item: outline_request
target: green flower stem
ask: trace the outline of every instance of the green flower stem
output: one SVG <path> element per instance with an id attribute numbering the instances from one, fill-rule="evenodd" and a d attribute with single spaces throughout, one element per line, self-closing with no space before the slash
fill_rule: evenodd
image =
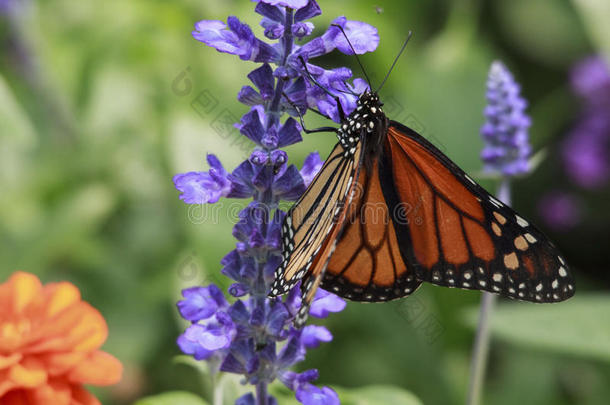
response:
<path id="1" fill-rule="evenodd" d="M 479 317 L 471 361 L 471 368 L 469 389 L 466 404 L 469 405 L 479 405 L 481 402 L 481 398 L 485 376 L 490 342 L 490 320 L 496 299 L 496 295 L 488 292 L 483 292 L 482 295 Z M 509 206 L 511 202 L 511 197 L 509 180 L 505 178 L 501 183 L 497 192 L 497 197 L 503 202 Z"/>

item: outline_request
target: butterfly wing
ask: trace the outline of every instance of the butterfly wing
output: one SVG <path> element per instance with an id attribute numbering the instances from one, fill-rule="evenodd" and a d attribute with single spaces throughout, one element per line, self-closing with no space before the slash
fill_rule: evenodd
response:
<path id="1" fill-rule="evenodd" d="M 276 272 L 270 295 L 275 296 L 284 294 L 302 280 L 302 305 L 295 321 L 297 328 L 304 323 L 316 290 L 320 283 L 346 214 L 346 210 L 356 182 L 361 164 L 361 143 L 359 142 L 349 154 L 338 142 L 321 169 L 303 195 L 289 210 L 284 220 L 282 228 L 282 244 L 283 260 Z"/>
<path id="2" fill-rule="evenodd" d="M 435 147 L 414 131 L 396 122 L 391 121 L 385 142 L 380 173 L 382 188 L 391 212 L 411 212 L 406 219 L 397 214 L 392 217 L 403 258 L 412 267 L 418 279 L 442 286 L 484 290 L 517 299 L 539 302 L 553 302 L 565 300 L 574 294 L 574 283 L 564 260 L 551 242 L 537 229 L 507 206 L 488 193 Z"/>
<path id="3" fill-rule="evenodd" d="M 353 198 L 347 210 L 345 221 L 334 252 L 331 257 L 321 285 L 325 289 L 350 300 L 361 301 L 383 301 L 410 295 L 422 283 L 415 276 L 412 270 L 408 268 L 401 255 L 396 234 L 381 187 L 377 162 L 374 162 L 369 174 L 365 165 L 361 168 Z"/>

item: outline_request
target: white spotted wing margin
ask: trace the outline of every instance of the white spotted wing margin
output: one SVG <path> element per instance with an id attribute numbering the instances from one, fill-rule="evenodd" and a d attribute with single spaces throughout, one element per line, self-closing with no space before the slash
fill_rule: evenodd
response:
<path id="1" fill-rule="evenodd" d="M 276 270 L 275 279 L 269 295 L 273 297 L 284 294 L 302 280 L 302 307 L 295 321 L 296 326 L 302 325 L 307 316 L 308 307 L 320 282 L 339 234 L 356 185 L 361 164 L 363 145 L 359 141 L 353 150 L 345 150 L 339 141 L 335 146 L 319 172 L 300 199 L 289 210 L 283 222 L 281 231 L 282 245 L 282 263 Z"/>

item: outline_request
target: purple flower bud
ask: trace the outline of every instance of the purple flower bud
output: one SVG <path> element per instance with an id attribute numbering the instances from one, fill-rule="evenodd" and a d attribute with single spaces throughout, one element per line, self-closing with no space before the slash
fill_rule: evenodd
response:
<path id="1" fill-rule="evenodd" d="M 271 163 L 276 167 L 280 166 L 286 163 L 288 159 L 287 156 L 286 152 L 285 152 L 281 150 L 276 150 L 272 152 L 271 151 L 270 157 Z"/>
<path id="2" fill-rule="evenodd" d="M 301 38 L 305 36 L 307 36 L 311 34 L 314 28 L 313 24 L 309 22 L 302 22 L 298 23 L 295 23 L 292 27 L 292 32 L 295 37 Z"/>
<path id="3" fill-rule="evenodd" d="M 281 24 L 270 24 L 265 28 L 264 35 L 268 38 L 274 40 L 276 40 L 282 37 L 284 33 L 284 26 Z"/>
<path id="4" fill-rule="evenodd" d="M 260 166 L 266 165 L 269 161 L 269 153 L 258 149 L 253 151 L 249 159 L 250 162 L 255 165 Z"/>
<path id="5" fill-rule="evenodd" d="M 232 296 L 237 297 L 241 297 L 249 293 L 250 289 L 245 285 L 240 283 L 234 283 L 229 287 L 228 291 Z"/>

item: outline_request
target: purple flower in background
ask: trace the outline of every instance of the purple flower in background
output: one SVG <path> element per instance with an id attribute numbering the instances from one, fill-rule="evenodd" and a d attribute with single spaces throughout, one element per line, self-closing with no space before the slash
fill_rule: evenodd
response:
<path id="1" fill-rule="evenodd" d="M 520 95 L 520 87 L 506 67 L 500 62 L 495 61 L 492 65 L 489 74 L 487 85 L 487 98 L 488 104 L 485 110 L 486 121 L 480 131 L 486 145 L 481 153 L 481 157 L 485 164 L 485 171 L 499 173 L 506 176 L 511 176 L 523 174 L 529 171 L 529 164 L 528 159 L 531 153 L 528 132 L 531 122 L 525 111 L 527 103 Z"/>
<path id="2" fill-rule="evenodd" d="M 610 69 L 607 63 L 600 57 L 591 57 L 578 64 L 574 69 L 572 75 L 572 85 L 574 92 L 582 98 L 584 107 L 579 121 L 569 133 L 562 146 L 562 155 L 567 174 L 579 186 L 591 189 L 599 188 L 605 186 L 610 180 Z"/>
<path id="3" fill-rule="evenodd" d="M 8 14 L 13 11 L 19 6 L 20 6 L 20 0 L 0 0 L 0 15 L 3 14 Z M 21 0 L 21 2 L 25 2 L 27 0 Z"/>
<path id="4" fill-rule="evenodd" d="M 567 173 L 571 180 L 582 187 L 591 189 L 603 187 L 610 179 L 610 115 L 609 111 L 588 111 L 582 119 L 572 130 L 564 141 L 562 147 L 562 154 Z"/>
<path id="5" fill-rule="evenodd" d="M 285 114 L 297 116 L 313 106 L 334 120 L 338 117 L 335 95 L 347 113 L 354 108 L 357 97 L 348 93 L 361 93 L 368 85 L 361 79 L 352 80 L 352 72 L 346 68 L 326 70 L 311 63 L 312 59 L 335 50 L 348 54 L 353 53 L 337 25 L 344 29 L 358 54 L 375 50 L 379 41 L 376 29 L 368 24 L 337 18 L 321 37 L 305 40 L 315 29 L 310 19 L 322 13 L 315 0 L 259 0 L 254 9 L 260 15 L 265 37 L 273 42 L 257 38 L 249 26 L 232 15 L 226 21 L 199 21 L 192 33 L 194 38 L 220 52 L 236 55 L 241 59 L 261 63 L 247 76 L 251 84 L 243 86 L 236 98 L 251 108 L 235 126 L 246 137 L 256 145 L 250 156 L 229 174 L 214 154 L 208 155 L 209 171 L 178 174 L 172 179 L 186 204 L 215 203 L 222 197 L 254 199 L 241 211 L 233 230 L 237 246 L 221 260 L 223 274 L 233 280 L 228 292 L 237 300 L 230 306 L 217 286 L 195 287 L 183 290 L 183 299 L 177 305 L 182 317 L 192 323 L 176 341 L 181 350 L 197 359 L 210 361 L 221 371 L 241 374 L 246 382 L 256 386 L 256 395 L 247 394 L 237 399 L 236 405 L 277 404 L 267 393 L 267 385 L 277 378 L 295 392 L 298 400 L 307 405 L 340 403 L 337 394 L 328 387 L 318 388 L 310 383 L 318 377 L 317 369 L 296 373 L 290 369 L 305 358 L 306 351 L 332 339 L 332 334 L 325 327 L 309 325 L 301 329 L 294 329 L 292 322 L 300 307 L 300 294 L 296 287 L 284 300 L 266 297 L 281 259 L 281 226 L 285 213 L 277 208 L 281 200 L 296 201 L 324 164 L 317 153 L 307 156 L 301 171 L 289 164 L 286 152 L 280 149 L 301 141 L 301 125 L 293 118 L 282 119 Z M 312 316 L 324 317 L 344 309 L 345 300 L 319 289 L 311 307 Z M 329 95 L 313 84 L 303 64 L 312 76 L 334 95 Z M 303 39 L 302 45 L 294 42 L 295 38 Z"/>
<path id="6" fill-rule="evenodd" d="M 592 56 L 582 61 L 576 65 L 572 71 L 571 78 L 571 82 L 574 92 L 582 98 L 588 105 L 596 105 L 605 104 L 606 108 L 610 103 L 610 69 L 604 58 L 600 56 Z"/>
<path id="7" fill-rule="evenodd" d="M 553 192 L 544 196 L 541 200 L 538 206 L 538 210 L 541 216 L 549 227 L 559 231 L 566 231 L 574 227 L 579 224 L 582 218 L 582 205 L 580 200 L 577 196 L 563 192 Z"/>

